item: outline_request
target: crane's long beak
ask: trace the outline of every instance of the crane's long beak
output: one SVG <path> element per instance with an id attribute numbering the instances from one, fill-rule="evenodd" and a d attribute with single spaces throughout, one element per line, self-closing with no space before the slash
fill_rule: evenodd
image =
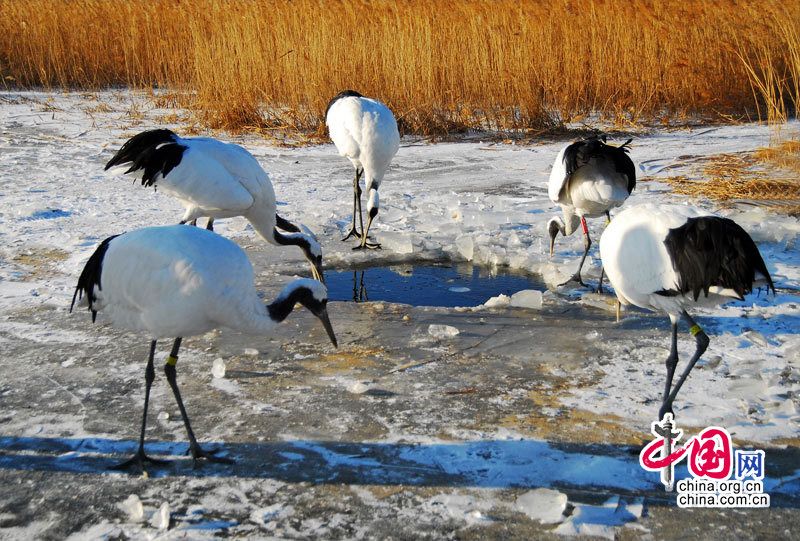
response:
<path id="1" fill-rule="evenodd" d="M 320 260 L 315 262 L 311 261 L 311 271 L 313 278 L 317 280 L 323 284 L 325 284 L 324 274 L 323 271 L 321 257 Z"/>
<path id="2" fill-rule="evenodd" d="M 323 325 L 333 345 L 338 348 L 338 343 L 327 312 L 327 308 L 323 308 L 317 316 L 319 318 Z"/>
<path id="3" fill-rule="evenodd" d="M 554 254 L 554 248 L 555 240 L 558 234 L 561 230 L 556 219 L 552 219 L 548 224 L 548 232 L 550 239 L 550 257 L 552 258 Z"/>

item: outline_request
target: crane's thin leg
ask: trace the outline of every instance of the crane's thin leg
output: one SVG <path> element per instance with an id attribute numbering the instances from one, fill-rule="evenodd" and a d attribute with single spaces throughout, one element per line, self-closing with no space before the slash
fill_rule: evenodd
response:
<path id="1" fill-rule="evenodd" d="M 604 293 L 602 283 L 603 285 L 604 271 L 604 267 L 601 266 L 600 276 L 599 281 L 598 288 L 597 292 L 601 294 Z"/>
<path id="2" fill-rule="evenodd" d="M 209 217 L 208 221 L 206 225 L 206 229 L 210 231 L 213 231 L 213 227 L 214 219 L 213 217 Z"/>
<path id="3" fill-rule="evenodd" d="M 351 229 L 348 233 L 342 240 L 343 242 L 351 237 L 360 237 L 361 233 L 356 230 L 356 217 L 357 215 L 361 225 L 361 229 L 363 232 L 363 219 L 361 205 L 361 195 L 362 191 L 360 187 L 360 179 L 364 169 L 356 168 L 354 180 L 353 217 L 353 223 Z"/>
<path id="4" fill-rule="evenodd" d="M 604 272 L 604 268 L 602 265 L 601 268 L 599 282 L 597 292 L 601 294 L 603 293 L 603 284 Z M 607 218 L 606 224 L 606 228 L 610 223 L 611 219 L 609 211 L 606 211 L 605 214 Z"/>
<path id="5" fill-rule="evenodd" d="M 570 282 L 577 281 L 581 286 L 586 286 L 581 277 L 580 273 L 587 255 L 592 244 L 590 239 L 587 225 L 584 217 L 581 215 L 581 224 L 584 236 L 584 251 L 577 271 L 570 279 L 559 285 L 559 287 L 563 286 Z"/>
<path id="6" fill-rule="evenodd" d="M 194 434 L 179 391 L 176 379 L 176 366 L 178 358 L 178 351 L 183 338 L 179 337 L 175 339 L 170 355 L 167 359 L 164 369 L 167 379 L 175 397 L 181 413 L 190 442 L 190 446 L 189 450 L 193 458 L 195 468 L 199 466 L 198 459 L 204 459 L 213 462 L 232 464 L 233 460 L 227 458 L 213 456 L 217 451 L 204 451 L 197 442 Z"/>
<path id="7" fill-rule="evenodd" d="M 666 364 L 667 374 L 662 402 L 662 407 L 659 413 L 659 420 L 663 420 L 665 413 L 673 413 L 673 417 L 674 419 L 674 414 L 670 406 L 667 405 L 667 401 L 669 396 L 676 367 L 678 362 L 677 341 L 678 322 L 676 319 L 671 326 L 671 342 L 670 353 L 666 360 Z"/>
<path id="8" fill-rule="evenodd" d="M 706 350 L 710 341 L 708 336 L 689 314 L 683 310 L 683 316 L 690 325 L 690 334 L 695 337 L 696 343 L 696 351 L 689 361 L 687 366 L 662 406 L 659 416 L 661 419 L 665 413 L 672 411 L 673 402 L 680 389 L 696 363 Z"/>
<path id="9" fill-rule="evenodd" d="M 152 340 L 148 360 L 145 371 L 145 396 L 138 450 L 131 458 L 112 467 L 112 469 L 123 470 L 135 465 L 145 472 L 144 462 L 149 462 L 155 464 L 167 464 L 169 461 L 153 459 L 147 456 L 144 451 L 144 444 L 150 389 L 155 377 L 153 362 L 156 345 L 156 340 Z"/>
<path id="10" fill-rule="evenodd" d="M 197 221 L 198 220 L 194 219 L 193 220 L 189 222 L 186 220 L 182 220 L 178 223 L 181 225 L 187 224 L 188 223 L 193 226 L 195 226 L 197 225 Z"/>
<path id="11" fill-rule="evenodd" d="M 360 244 L 352 249 L 354 250 L 369 249 L 381 249 L 381 243 L 373 243 L 366 241 L 369 237 L 368 233 L 374 218 L 377 214 L 377 208 L 374 207 L 375 213 L 369 215 L 366 230 L 364 230 L 362 235 Z"/>

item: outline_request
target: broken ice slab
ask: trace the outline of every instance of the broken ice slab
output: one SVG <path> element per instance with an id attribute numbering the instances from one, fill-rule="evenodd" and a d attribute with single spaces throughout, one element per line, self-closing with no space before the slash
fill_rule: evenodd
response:
<path id="1" fill-rule="evenodd" d="M 563 521 L 563 513 L 566 507 L 568 499 L 567 495 L 557 490 L 542 488 L 539 488 L 529 491 L 517 497 L 514 505 L 516 509 L 531 518 L 545 524 L 557 523 Z"/>
<path id="2" fill-rule="evenodd" d="M 455 242 L 458 253 L 467 261 L 472 261 L 474 254 L 474 243 L 471 235 L 464 235 L 456 238 Z"/>
<path id="3" fill-rule="evenodd" d="M 126 513 L 130 522 L 139 522 L 143 520 L 144 516 L 144 511 L 142 503 L 138 496 L 135 494 L 131 494 L 127 499 L 117 505 L 117 507 Z"/>
<path id="4" fill-rule="evenodd" d="M 594 293 L 586 293 L 581 296 L 580 303 L 583 305 L 592 307 L 612 312 L 616 312 L 617 301 L 616 297 L 611 295 Z"/>
<path id="5" fill-rule="evenodd" d="M 412 235 L 406 233 L 390 232 L 381 231 L 378 235 L 378 241 L 384 250 L 388 250 L 400 254 L 409 254 L 414 253 L 415 249 Z"/>
<path id="6" fill-rule="evenodd" d="M 212 368 L 211 372 L 213 377 L 217 379 L 224 378 L 226 373 L 226 367 L 224 359 L 219 357 L 213 361 Z"/>
<path id="7" fill-rule="evenodd" d="M 750 330 L 742 334 L 742 338 L 744 338 L 756 345 L 762 347 L 767 347 L 769 344 L 766 338 L 759 332 L 754 330 Z"/>
<path id="8" fill-rule="evenodd" d="M 568 536 L 591 536 L 600 537 L 612 540 L 616 538 L 616 528 L 640 519 L 643 509 L 643 499 L 639 498 L 634 499 L 633 502 L 621 501 L 619 496 L 613 496 L 601 505 L 581 504 L 576 504 L 572 515 L 553 532 L 557 534 Z"/>
<path id="9" fill-rule="evenodd" d="M 523 290 L 513 294 L 510 298 L 510 306 L 514 307 L 532 309 L 538 310 L 542 308 L 543 300 L 542 292 L 537 290 Z"/>
<path id="10" fill-rule="evenodd" d="M 511 297 L 504 294 L 500 294 L 487 300 L 482 306 L 486 308 L 498 308 L 505 307 L 509 305 L 511 301 Z"/>
<path id="11" fill-rule="evenodd" d="M 170 520 L 170 506 L 168 502 L 164 502 L 160 507 L 153 515 L 150 519 L 150 525 L 159 530 L 165 530 L 169 528 Z"/>
<path id="12" fill-rule="evenodd" d="M 447 325 L 433 324 L 428 327 L 428 334 L 438 339 L 452 338 L 458 335 L 460 332 L 457 328 Z"/>

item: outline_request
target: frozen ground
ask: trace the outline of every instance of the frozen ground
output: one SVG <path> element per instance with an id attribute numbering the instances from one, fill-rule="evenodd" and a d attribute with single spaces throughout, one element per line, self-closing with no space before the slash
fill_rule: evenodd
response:
<path id="1" fill-rule="evenodd" d="M 387 303 L 334 303 L 330 309 L 341 347 L 334 351 L 306 313 L 296 314 L 272 337 L 246 337 L 225 330 L 187 340 L 177 371 L 199 439 L 236 457 L 236 466 L 193 469 L 178 456 L 174 466 L 153 470 L 149 479 L 108 472 L 107 467 L 134 448 L 141 406 L 146 339 L 116 331 L 83 313 L 67 314 L 76 276 L 96 244 L 107 236 L 141 226 L 177 222 L 182 210 L 173 199 L 103 173 L 101 168 L 126 137 L 151 126 L 174 125 L 175 111 L 154 109 L 130 94 L 62 95 L 0 93 L 0 349 L 0 487 L 0 537 L 211 537 L 220 533 L 285 537 L 518 537 L 581 534 L 628 538 L 691 536 L 786 537 L 800 526 L 800 443 L 799 222 L 743 202 L 724 209 L 698 203 L 736 219 L 757 240 L 780 292 L 699 314 L 713 342 L 678 398 L 676 412 L 682 428 L 725 425 L 739 443 L 767 449 L 767 471 L 774 508 L 767 511 L 678 510 L 655 477 L 640 470 L 636 456 L 657 411 L 668 343 L 666 318 L 631 310 L 618 325 L 605 299 L 566 287 L 546 293 L 542 310 L 429 308 Z M 523 269 L 556 284 L 573 272 L 583 246 L 579 236 L 558 239 L 556 258 L 548 259 L 545 223 L 555 210 L 547 198 L 546 175 L 562 140 L 527 146 L 473 142 L 437 144 L 405 140 L 381 189 L 382 209 L 373 229 L 384 250 L 360 254 L 338 240 L 351 218 L 352 169 L 331 145 L 284 149 L 251 137 L 239 139 L 270 172 L 285 216 L 309 225 L 322 240 L 327 267 L 448 260 Z M 694 173 L 699 160 L 719 153 L 748 151 L 769 144 L 769 129 L 754 124 L 639 134 L 631 152 L 643 178 L 628 204 L 681 200 L 658 177 Z M 265 245 L 241 219 L 217 221 L 217 230 L 245 245 L 259 274 L 259 286 L 269 298 L 295 273 L 308 273 L 297 254 Z M 155 384 L 148 436 L 152 452 L 180 456 L 186 438 L 170 393 L 159 376 Z M 461 331 L 450 339 L 429 334 L 430 324 L 449 325 Z M 211 366 L 218 357 L 228 365 L 224 379 L 212 377 Z M 587 275 L 596 281 L 600 263 L 594 250 Z M 681 358 L 690 356 L 690 339 L 680 339 Z M 602 223 L 589 223 L 596 240 Z"/>

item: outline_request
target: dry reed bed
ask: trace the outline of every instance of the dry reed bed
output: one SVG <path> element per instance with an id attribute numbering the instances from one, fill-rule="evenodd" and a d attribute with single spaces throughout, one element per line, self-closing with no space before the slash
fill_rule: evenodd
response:
<path id="1" fill-rule="evenodd" d="M 120 2 L 113 0 L 0 0 L 0 73 L 8 86 L 94 89 L 117 85 L 171 88 L 175 103 L 198 111 L 201 120 L 213 127 L 318 130 L 328 98 L 342 89 L 353 88 L 386 101 L 397 113 L 406 132 L 439 133 L 472 127 L 537 131 L 596 112 L 614 121 L 639 122 L 698 114 L 718 119 L 733 115 L 756 115 L 773 120 L 784 120 L 800 102 L 800 2 L 741 0 L 674 2 L 654 0 L 607 1 L 585 0 L 462 2 L 427 0 L 384 1 L 340 0 L 281 0 L 241 2 L 206 0 L 181 3 L 170 0 Z"/>
<path id="2" fill-rule="evenodd" d="M 719 201 L 740 200 L 759 201 L 769 203 L 775 210 L 795 215 L 800 215 L 800 140 L 787 140 L 753 152 L 736 154 L 723 154 L 713 157 L 704 163 L 700 170 L 699 179 L 691 179 L 685 176 L 677 176 L 664 179 L 676 193 L 687 195 L 708 197 Z"/>

